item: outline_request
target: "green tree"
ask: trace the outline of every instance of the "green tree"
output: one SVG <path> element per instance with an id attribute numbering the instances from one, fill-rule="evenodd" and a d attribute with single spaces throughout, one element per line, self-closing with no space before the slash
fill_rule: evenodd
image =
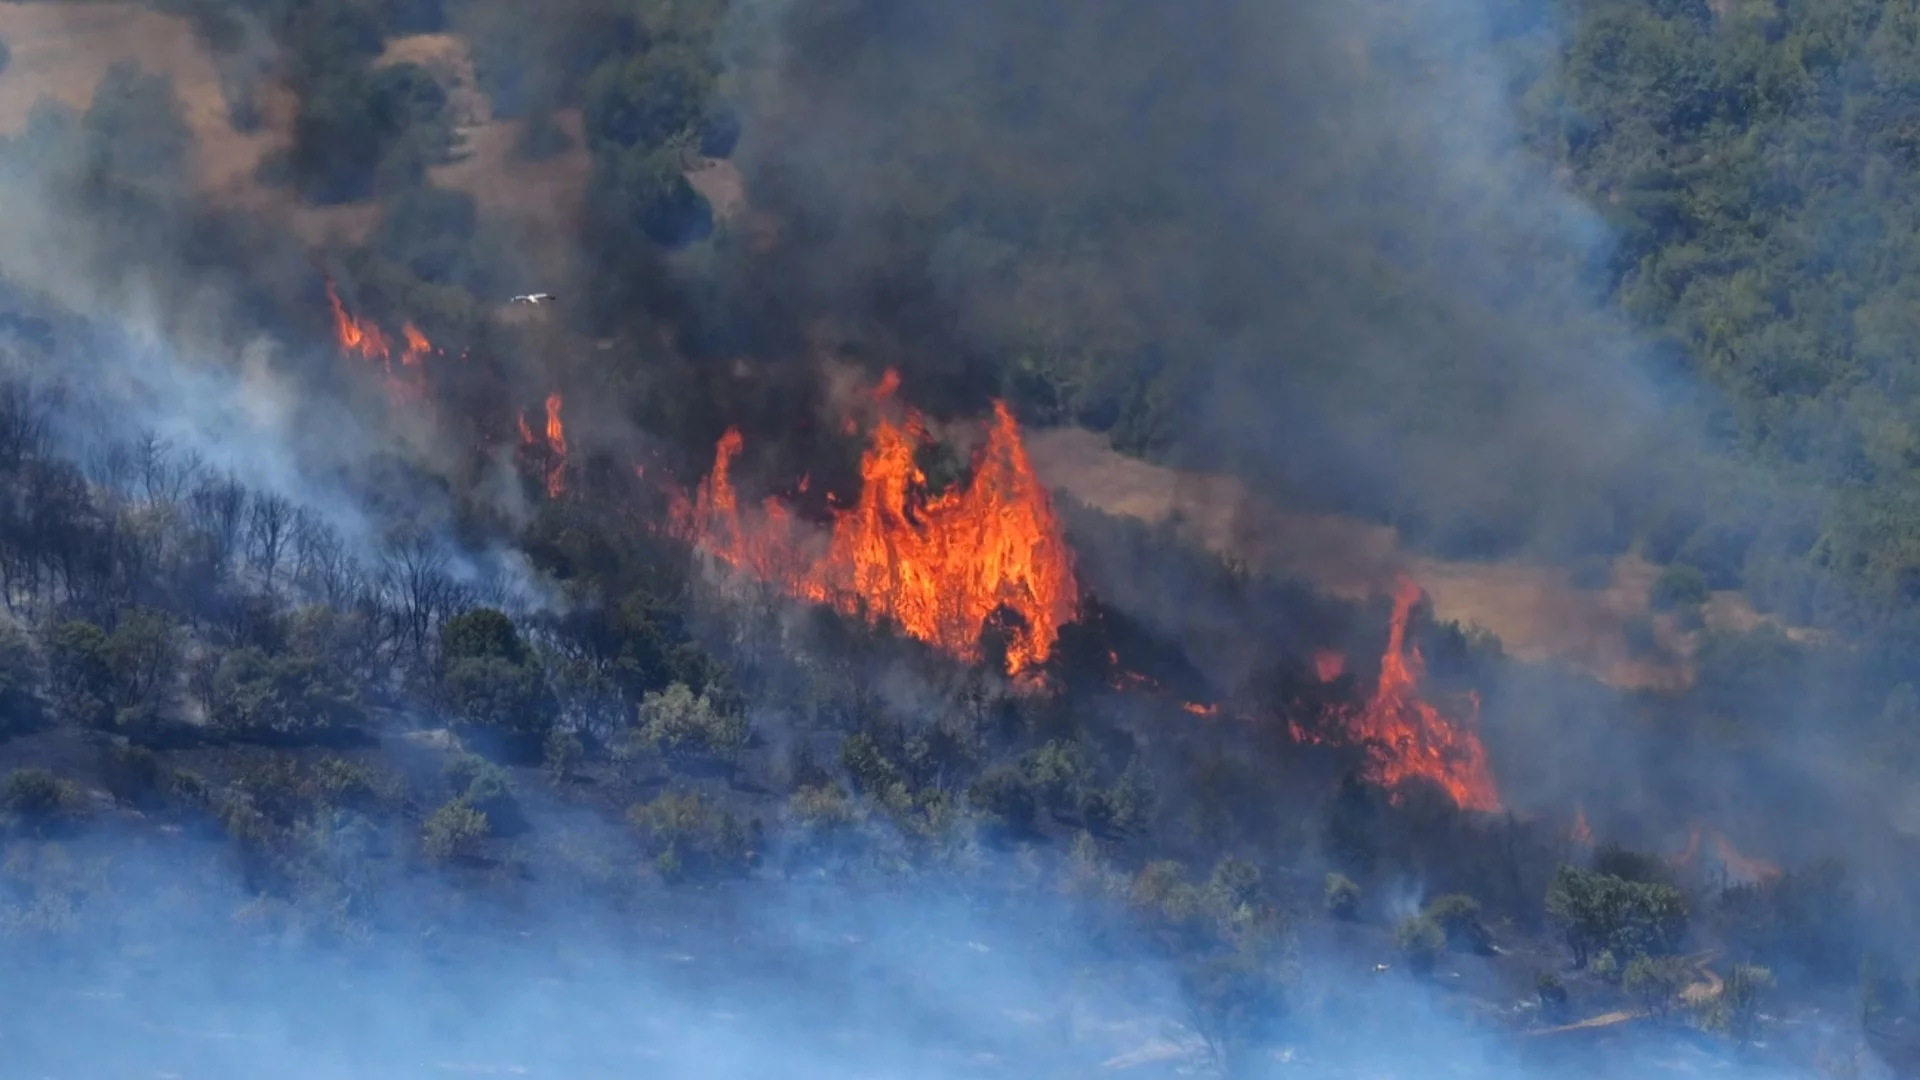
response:
<path id="1" fill-rule="evenodd" d="M 632 59 L 609 61 L 594 71 L 585 85 L 584 122 L 597 154 L 605 143 L 624 148 L 662 149 L 676 137 L 693 130 L 706 114 L 715 79 L 711 61 L 690 47 L 669 44 L 653 48 Z"/>
<path id="2" fill-rule="evenodd" d="M 286 655 L 270 656 L 263 650 L 252 646 L 232 651 L 222 658 L 215 675 L 209 718 L 216 727 L 234 735 L 272 735 L 305 738 L 348 730 L 359 726 L 364 717 L 356 688 L 324 663 Z"/>
<path id="3" fill-rule="evenodd" d="M 107 635 L 98 625 L 82 620 L 68 620 L 55 626 L 49 635 L 48 644 L 51 694 L 56 708 L 67 720 L 92 725 L 111 715 L 114 675 L 108 656 Z"/>
<path id="4" fill-rule="evenodd" d="M 1419 916 L 1402 919 L 1395 927 L 1395 942 L 1409 968 L 1417 975 L 1425 976 L 1432 972 L 1447 944 L 1446 932 L 1431 919 Z"/>
<path id="5" fill-rule="evenodd" d="M 1491 935 L 1480 919 L 1480 904 L 1475 898 L 1459 894 L 1449 894 L 1436 898 L 1429 903 L 1423 914 L 1441 928 L 1446 937 L 1448 946 L 1454 950 L 1484 954 L 1492 953 Z"/>
<path id="6" fill-rule="evenodd" d="M 1039 803 L 1030 780 L 1016 767 L 1004 764 L 991 767 L 974 780 L 967 789 L 967 800 L 990 821 L 1015 836 L 1029 835 L 1033 830 L 1038 818 Z"/>
<path id="7" fill-rule="evenodd" d="M 13 770 L 0 785 L 0 811 L 31 825 L 42 825 L 59 813 L 68 801 L 67 786 L 51 772 L 41 768 L 31 767 Z"/>
<path id="8" fill-rule="evenodd" d="M 704 692 L 696 696 L 685 683 L 675 683 L 662 692 L 647 694 L 639 708 L 639 723 L 635 736 L 639 744 L 671 762 L 703 760 L 729 765 L 736 764 L 748 741 L 749 729 L 745 718 L 716 706 L 710 696 Z"/>
<path id="9" fill-rule="evenodd" d="M 595 217 L 609 229 L 609 238 L 639 236 L 668 248 L 705 236 L 712 226 L 711 209 L 686 178 L 682 156 L 675 150 L 634 147 L 606 150 L 599 156 L 589 193 Z"/>
<path id="10" fill-rule="evenodd" d="M 491 829 L 486 814 L 459 799 L 454 799 L 442 805 L 425 822 L 422 829 L 422 850 L 431 862 L 444 863 L 470 860 L 479 857 Z"/>
<path id="11" fill-rule="evenodd" d="M 540 659 L 531 653 L 508 617 L 497 610 L 481 608 L 453 616 L 442 626 L 443 687 L 462 725 L 506 742 L 507 746 L 538 754 L 558 710 Z"/>
<path id="12" fill-rule="evenodd" d="M 508 774 L 498 766 L 477 755 L 465 754 L 450 761 L 445 768 L 445 780 L 454 799 L 477 810 L 485 817 L 491 835 L 511 835 L 524 827 L 525 821 Z"/>
<path id="13" fill-rule="evenodd" d="M 1661 955 L 1673 952 L 1686 932 L 1687 913 L 1679 892 L 1670 885 L 1628 881 L 1615 876 L 1563 865 L 1558 868 L 1547 893 L 1546 904 L 1548 915 L 1560 929 L 1577 965 L 1584 966 L 1595 952 L 1605 949 L 1616 956 Z"/>
<path id="14" fill-rule="evenodd" d="M 1681 958 L 1669 956 L 1654 957 L 1643 954 L 1633 958 L 1626 966 L 1621 981 L 1623 989 L 1638 1000 L 1643 1011 L 1657 1019 L 1666 1019 L 1689 983 L 1687 966 Z"/>

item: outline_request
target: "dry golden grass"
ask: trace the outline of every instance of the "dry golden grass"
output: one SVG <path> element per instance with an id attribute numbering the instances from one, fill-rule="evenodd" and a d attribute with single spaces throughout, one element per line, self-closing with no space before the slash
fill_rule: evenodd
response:
<path id="1" fill-rule="evenodd" d="M 1199 545 L 1250 565 L 1301 578 L 1331 594 L 1357 600 L 1388 593 L 1397 574 L 1408 573 L 1429 593 L 1437 617 L 1488 630 L 1500 638 L 1508 652 L 1524 660 L 1557 660 L 1621 688 L 1673 688 L 1687 685 L 1693 677 L 1690 660 L 1698 635 L 1679 632 L 1668 618 L 1653 619 L 1660 656 L 1638 655 L 1629 643 L 1628 624 L 1649 616 L 1649 594 L 1659 569 L 1632 555 L 1617 558 L 1603 587 L 1580 588 L 1563 569 L 1520 562 L 1481 563 L 1437 559 L 1404 550 L 1394 529 L 1338 517 L 1289 513 L 1231 479 L 1178 472 L 1119 454 L 1100 435 L 1065 427 L 1031 434 L 1028 445 L 1037 470 L 1048 484 L 1103 512 L 1158 523 L 1177 518 L 1181 533 Z M 1769 621 L 1734 593 L 1718 593 L 1704 609 L 1708 627 L 1744 632 Z"/>

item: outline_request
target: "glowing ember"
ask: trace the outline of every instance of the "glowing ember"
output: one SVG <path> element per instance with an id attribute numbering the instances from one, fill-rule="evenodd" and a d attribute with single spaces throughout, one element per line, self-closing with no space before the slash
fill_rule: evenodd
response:
<path id="1" fill-rule="evenodd" d="M 1314 653 L 1314 664 L 1317 677 L 1323 683 L 1333 682 L 1344 673 L 1345 665 L 1344 657 L 1339 653 L 1331 650 L 1321 649 Z"/>
<path id="2" fill-rule="evenodd" d="M 923 418 L 909 408 L 898 421 L 883 415 L 874 426 L 861 464 L 862 488 L 854 506 L 836 512 L 824 552 L 810 552 L 792 511 L 776 499 L 765 499 L 753 521 L 743 520 L 729 468 L 744 443 L 738 431 L 728 431 L 718 444 L 713 470 L 691 499 L 675 501 L 674 528 L 703 551 L 760 580 L 778 584 L 791 595 L 878 623 L 886 621 L 951 655 L 978 662 L 981 633 L 998 610 L 1010 609 L 1023 624 L 1010 628 L 1006 659 L 1008 673 L 1017 673 L 1047 660 L 1062 625 L 1074 618 L 1079 599 L 1069 554 L 1046 492 L 1035 475 L 1011 412 L 996 400 L 985 444 L 975 458 L 969 482 L 930 496 L 914 453 L 927 439 Z M 874 397 L 888 402 L 899 378 L 889 371 Z"/>
<path id="3" fill-rule="evenodd" d="M 1220 710 L 1217 704 L 1207 703 L 1185 702 L 1182 707 L 1187 712 L 1197 716 L 1209 717 L 1218 715 Z"/>
<path id="4" fill-rule="evenodd" d="M 1388 642 L 1375 695 L 1346 725 L 1352 737 L 1368 746 L 1370 779 L 1391 790 L 1419 777 L 1440 785 L 1461 808 L 1486 811 L 1499 809 L 1499 797 L 1476 731 L 1478 696 L 1470 696 L 1472 716 L 1465 723 L 1455 724 L 1417 694 L 1425 663 L 1418 649 L 1405 640 L 1410 613 L 1423 594 L 1417 584 L 1403 577 L 1398 587 Z"/>

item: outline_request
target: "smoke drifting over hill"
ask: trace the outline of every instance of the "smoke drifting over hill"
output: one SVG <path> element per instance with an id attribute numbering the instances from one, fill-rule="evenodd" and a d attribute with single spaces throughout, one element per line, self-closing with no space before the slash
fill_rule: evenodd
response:
<path id="1" fill-rule="evenodd" d="M 64 728 L 22 726 L 23 760 L 75 778 L 8 797 L 0 927 L 61 961 L 0 979 L 0 1047 L 45 1074 L 259 1075 L 1067 1076 L 1216 1066 L 1234 1074 L 1636 1076 L 1686 1042 L 1659 1023 L 1682 989 L 1595 1027 L 1632 1031 L 1605 1054 L 1530 1053 L 1565 972 L 1582 1007 L 1628 1000 L 1621 973 L 1572 973 L 1560 948 L 1676 963 L 1683 926 L 1588 927 L 1540 904 L 1563 861 L 1618 874 L 1617 909 L 1685 896 L 1701 941 L 1837 986 L 1868 946 L 1908 944 L 1909 845 L 1812 707 L 1858 710 L 1845 660 L 1661 625 L 1692 649 L 1694 686 L 1625 695 L 1433 620 L 1418 580 L 1357 600 L 1253 575 L 1040 490 L 1021 432 L 1080 424 L 1169 463 L 1230 474 L 1284 506 L 1392 523 L 1410 549 L 1566 565 L 1624 550 L 1731 471 L 1699 430 L 1704 393 L 1656 362 L 1597 284 L 1617 271 L 1608 233 L 1511 102 L 1557 61 L 1559 28 L 1543 5 L 1489 0 L 1095 2 L 807 0 L 640 6 L 578 0 L 474 64 L 530 143 L 582 130 L 592 156 L 583 227 L 525 258 L 506 227 L 429 182 L 428 151 L 360 141 L 354 120 L 402 131 L 438 92 L 418 73 L 332 75 L 299 45 L 267 65 L 313 98 L 376 84 L 381 110 L 299 112 L 284 166 L 302 198 L 381 205 L 371 239 L 318 251 L 193 189 L 193 148 L 161 82 L 118 68 L 85 114 L 47 108 L 0 150 L 0 270 L 11 311 L 9 368 L 53 430 L 16 448 L 23 492 L 63 457 L 84 474 L 55 529 L 22 510 L 4 587 Z M 683 168 L 698 150 L 732 158 L 745 206 L 709 236 L 691 224 Z M 131 615 L 201 589 L 149 580 L 161 550 L 207 572 L 207 596 L 144 653 Z M 478 0 L 389 17 L 481 37 L 506 8 Z M 378 52 L 376 16 L 260 15 Z M 1778 1041 L 1778 1076 L 1851 1036 L 1821 1017 Z M 1770 740 L 1727 738 L 1715 725 L 1761 707 L 1791 714 Z M 284 575 L 270 495 L 308 514 Z M 497 303 L 549 287 L 566 300 L 505 319 Z M 60 816 L 93 801 L 115 820 L 90 833 Z M 1856 897 L 1808 863 L 1845 855 Z M 316 520 L 371 570 L 347 574 Z"/>

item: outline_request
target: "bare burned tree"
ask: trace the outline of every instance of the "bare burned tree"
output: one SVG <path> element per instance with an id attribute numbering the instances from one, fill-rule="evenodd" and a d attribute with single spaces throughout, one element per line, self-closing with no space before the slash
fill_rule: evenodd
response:
<path id="1" fill-rule="evenodd" d="M 207 563 L 207 570 L 216 576 L 224 574 L 232 566 L 242 538 L 250 499 L 246 489 L 230 475 L 223 477 L 210 479 L 196 487 L 187 502 L 189 518 Z"/>
<path id="2" fill-rule="evenodd" d="M 347 548 L 338 531 L 310 514 L 303 514 L 300 525 L 293 533 L 294 577 L 298 586 L 319 601 L 331 607 L 344 610 L 355 605 L 367 584 L 366 570 Z"/>
<path id="3" fill-rule="evenodd" d="M 17 471 L 26 461 L 44 456 L 48 422 L 47 411 L 42 403 L 23 387 L 10 384 L 0 388 L 0 470 Z"/>
<path id="4" fill-rule="evenodd" d="M 296 528 L 297 516 L 293 502 L 278 493 L 264 493 L 256 496 L 252 501 L 247 530 L 248 557 L 263 575 L 266 591 L 273 593 L 275 576 Z"/>
<path id="5" fill-rule="evenodd" d="M 448 572 L 448 560 L 440 544 L 419 530 L 407 530 L 389 541 L 382 556 L 382 582 L 392 595 L 400 643 L 414 660 L 426 658 L 434 629 L 440 621 L 464 603 L 464 591 Z"/>
<path id="6" fill-rule="evenodd" d="M 141 490 L 148 501 L 162 503 L 178 503 L 199 479 L 204 467 L 198 455 L 192 452 L 176 453 L 170 443 L 153 432 L 148 430 L 137 439 L 131 451 L 133 466 Z"/>

